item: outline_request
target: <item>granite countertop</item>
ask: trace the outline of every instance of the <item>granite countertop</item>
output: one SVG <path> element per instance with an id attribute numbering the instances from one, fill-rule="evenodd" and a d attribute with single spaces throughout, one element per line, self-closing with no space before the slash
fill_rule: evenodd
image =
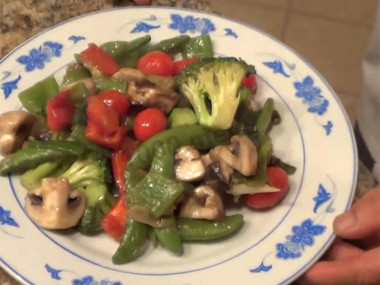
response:
<path id="1" fill-rule="evenodd" d="M 132 6 L 135 5 L 132 1 L 122 0 L 63 0 L 0 0 L 0 10 L 1 14 L 0 21 L 0 59 L 22 42 L 47 28 L 52 26 L 58 23 L 76 16 L 94 11 L 118 7 Z M 189 8 L 208 12 L 212 12 L 212 8 L 207 0 L 153 0 L 151 5 Z M 361 193 L 372 187 L 374 181 L 368 170 L 361 164 L 359 166 L 358 193 Z M 0 268 L 0 285 L 14 285 L 20 284 L 7 274 L 4 270 Z"/>

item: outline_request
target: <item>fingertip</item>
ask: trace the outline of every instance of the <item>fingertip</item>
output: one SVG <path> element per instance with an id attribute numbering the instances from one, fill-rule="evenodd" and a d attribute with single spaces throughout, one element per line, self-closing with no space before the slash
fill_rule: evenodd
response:
<path id="1" fill-rule="evenodd" d="M 338 236 L 352 230 L 356 225 L 357 220 L 355 215 L 354 212 L 350 211 L 348 211 L 336 217 L 333 223 L 333 227 Z"/>

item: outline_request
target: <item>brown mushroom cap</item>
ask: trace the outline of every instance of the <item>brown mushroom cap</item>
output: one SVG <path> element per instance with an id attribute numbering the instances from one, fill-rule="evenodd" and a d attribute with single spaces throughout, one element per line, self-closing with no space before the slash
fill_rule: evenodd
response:
<path id="1" fill-rule="evenodd" d="M 193 194 L 183 201 L 180 211 L 180 217 L 186 217 L 196 219 L 221 220 L 224 216 L 224 209 L 222 200 L 220 196 L 215 189 L 208 185 L 202 185 L 196 188 L 195 187 Z"/>
<path id="2" fill-rule="evenodd" d="M 206 170 L 204 165 L 201 159 L 199 153 L 194 147 L 190 146 L 184 146 L 177 149 L 175 156 L 176 161 L 175 166 L 175 171 L 176 179 L 183 181 L 192 182 L 201 180 L 205 175 Z"/>
<path id="3" fill-rule="evenodd" d="M 44 178 L 41 182 L 41 187 L 28 193 L 25 200 L 25 204 L 26 210 L 31 219 L 38 225 L 46 229 L 66 229 L 75 226 L 83 215 L 86 207 L 85 197 L 82 193 L 76 190 L 72 190 L 67 178 Z"/>
<path id="4" fill-rule="evenodd" d="M 24 111 L 11 111 L 1 114 L 0 119 L 0 153 L 4 155 L 12 153 L 21 148 L 22 145 L 29 134 L 36 119 L 34 115 Z"/>

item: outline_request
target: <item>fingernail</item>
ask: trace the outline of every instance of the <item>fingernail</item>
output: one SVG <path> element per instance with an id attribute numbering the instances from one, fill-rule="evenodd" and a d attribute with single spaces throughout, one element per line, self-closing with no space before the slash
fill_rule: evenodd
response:
<path id="1" fill-rule="evenodd" d="M 337 233 L 343 232 L 349 230 L 350 230 L 355 226 L 356 222 L 356 216 L 351 212 L 346 212 L 336 217 L 335 221 L 334 222 L 334 228 Z"/>

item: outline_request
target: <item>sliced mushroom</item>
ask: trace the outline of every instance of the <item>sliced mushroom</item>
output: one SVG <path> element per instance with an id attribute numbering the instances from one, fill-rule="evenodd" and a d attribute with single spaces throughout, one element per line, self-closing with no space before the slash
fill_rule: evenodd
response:
<path id="1" fill-rule="evenodd" d="M 0 117 L 0 153 L 4 155 L 12 153 L 16 151 L 22 147 L 22 145 L 29 134 L 33 125 L 36 120 L 35 116 L 27 112 L 23 111 L 8 111 L 10 112 L 3 113 Z"/>
<path id="2" fill-rule="evenodd" d="M 76 225 L 84 213 L 86 205 L 84 194 L 76 190 L 72 190 L 67 178 L 44 178 L 41 182 L 41 187 L 32 191 L 27 194 L 25 202 L 26 211 L 32 220 L 38 225 L 46 229 L 65 229 L 70 228 Z"/>
<path id="3" fill-rule="evenodd" d="M 194 147 L 190 146 L 184 146 L 179 148 L 176 152 L 175 157 L 176 161 L 175 166 L 175 174 L 177 179 L 181 181 L 192 182 L 202 180 L 205 174 L 205 168 L 199 153 Z"/>
<path id="4" fill-rule="evenodd" d="M 245 135 L 236 135 L 231 138 L 231 147 L 223 146 L 219 146 L 211 150 L 210 153 L 211 158 L 216 159 L 225 162 L 229 166 L 235 169 L 245 176 L 249 176 L 255 174 L 257 166 L 257 150 L 255 146 L 251 140 Z"/>
<path id="5" fill-rule="evenodd" d="M 210 186 L 206 185 L 202 185 L 194 189 L 194 191 L 192 195 L 184 199 L 180 211 L 180 216 L 190 218 L 196 219 L 219 220 L 223 219 L 224 215 L 224 210 L 222 200 L 220 196 L 215 189 Z"/>
<path id="6" fill-rule="evenodd" d="M 179 98 L 178 94 L 174 90 L 168 91 L 164 91 L 160 89 L 157 85 L 147 80 L 143 80 L 145 81 L 137 82 L 131 81 L 128 85 L 128 96 L 132 104 L 138 105 L 142 105 L 146 107 L 156 107 L 160 108 L 163 112 L 168 113 L 172 110 L 174 106 L 177 102 Z"/>
<path id="7" fill-rule="evenodd" d="M 145 79 L 145 74 L 140 71 L 140 70 L 132 68 L 121 68 L 120 70 L 112 75 L 112 78 L 120 81 L 124 81 L 128 82 L 133 81 L 135 82 L 142 81 Z"/>
<path id="8" fill-rule="evenodd" d="M 66 90 L 70 90 L 76 85 L 80 83 L 83 83 L 89 95 L 90 96 L 95 94 L 96 92 L 96 86 L 95 81 L 91 78 L 85 78 L 63 86 L 60 90 L 62 91 Z"/>

